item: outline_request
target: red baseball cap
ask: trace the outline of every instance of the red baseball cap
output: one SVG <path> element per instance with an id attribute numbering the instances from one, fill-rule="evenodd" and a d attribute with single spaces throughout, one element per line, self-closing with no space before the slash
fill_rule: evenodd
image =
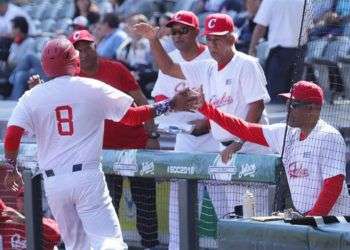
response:
<path id="1" fill-rule="evenodd" d="M 185 25 L 190 26 L 196 29 L 199 29 L 199 22 L 198 18 L 193 12 L 189 11 L 181 10 L 174 14 L 174 15 L 170 21 L 166 24 L 166 27 L 170 27 L 176 23 L 184 24 Z"/>
<path id="2" fill-rule="evenodd" d="M 89 31 L 85 30 L 80 30 L 73 32 L 68 38 L 72 43 L 73 44 L 79 41 L 84 41 L 95 42 L 95 38 Z"/>
<path id="3" fill-rule="evenodd" d="M 229 15 L 220 13 L 214 13 L 216 14 L 211 14 L 206 17 L 205 20 L 205 28 L 204 35 L 224 35 L 230 33 L 234 31 L 234 24 L 232 19 Z"/>
<path id="4" fill-rule="evenodd" d="M 314 83 L 306 81 L 300 81 L 296 83 L 292 86 L 291 93 L 282 93 L 278 95 L 294 100 L 321 105 L 323 104 L 324 98 L 323 89 L 322 91 L 321 87 Z"/>

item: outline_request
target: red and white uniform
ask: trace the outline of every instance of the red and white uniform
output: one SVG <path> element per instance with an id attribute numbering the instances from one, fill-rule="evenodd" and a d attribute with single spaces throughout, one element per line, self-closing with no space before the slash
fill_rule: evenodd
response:
<path id="1" fill-rule="evenodd" d="M 316 126 L 306 138 L 301 133 L 300 129 L 288 127 L 283 157 L 283 164 L 285 168 L 294 206 L 300 212 L 310 215 L 346 215 L 350 214 L 350 199 L 344 179 L 345 175 L 345 154 L 346 148 L 345 143 L 340 133 L 334 128 L 322 120 L 319 120 Z M 270 147 L 281 154 L 283 145 L 284 135 L 286 124 L 261 125 L 260 124 L 248 123 L 236 117 L 221 112 L 213 106 L 206 104 L 201 108 L 201 112 L 214 121 L 216 121 L 221 127 L 245 140 L 262 145 Z"/>
<path id="2" fill-rule="evenodd" d="M 206 101 L 210 102 L 221 111 L 231 114 L 241 118 L 245 119 L 249 109 L 249 104 L 261 100 L 267 103 L 270 99 L 266 87 L 266 81 L 263 70 L 256 59 L 243 53 L 236 51 L 231 61 L 220 69 L 217 62 L 213 60 L 209 60 L 180 64 L 182 71 L 186 79 L 190 81 L 202 84 Z M 222 142 L 233 140 L 237 138 L 222 128 L 214 122 L 210 121 L 212 133 L 215 139 Z M 249 143 L 245 143 L 239 152 L 245 152 L 256 153 L 267 149 Z M 268 123 L 265 110 L 261 119 L 261 123 Z"/>
<path id="3" fill-rule="evenodd" d="M 283 157 L 283 162 L 286 172 L 294 206 L 299 212 L 306 213 L 312 209 L 321 191 L 323 181 L 328 178 L 339 175 L 345 175 L 345 168 L 346 164 L 345 157 L 346 148 L 344 140 L 337 130 L 322 120 L 319 120 L 316 126 L 304 140 L 300 140 L 300 129 L 294 128 L 288 128 L 285 144 L 285 149 Z M 268 126 L 263 126 L 263 134 L 269 146 L 281 154 L 282 152 L 283 141 L 286 125 L 284 124 L 275 124 Z M 345 182 L 343 182 L 343 187 L 340 195 L 336 203 L 329 214 L 332 215 L 346 215 L 350 214 L 350 201 Z"/>
<path id="4" fill-rule="evenodd" d="M 0 215 L 0 234 L 2 238 L 2 245 L 0 248 L 6 250 L 14 250 L 27 249 L 26 241 L 25 228 L 25 224 L 20 224 L 10 221 L 10 218 L 6 216 Z M 50 250 L 54 249 L 54 246 L 58 245 L 60 241 L 60 236 L 57 223 L 53 220 L 48 218 L 43 218 L 43 231 L 42 229 L 43 235 L 42 242 L 44 250 Z M 4 203 L 0 198 L 0 212 L 7 211 L 14 211 L 14 209 L 5 205 Z"/>
<path id="5" fill-rule="evenodd" d="M 61 76 L 42 84 L 38 85 L 24 94 L 20 99 L 11 116 L 7 126 L 18 126 L 35 135 L 38 147 L 38 157 L 39 167 L 43 172 L 45 189 L 49 205 L 58 224 L 67 249 L 119 249 L 125 249 L 118 219 L 113 207 L 105 181 L 100 162 L 102 151 L 102 144 L 104 120 L 108 119 L 118 121 L 123 118 L 133 101 L 132 98 L 104 83 L 93 79 L 67 76 Z M 50 170 L 54 171 L 54 176 L 48 176 L 44 170 Z"/>
<path id="6" fill-rule="evenodd" d="M 105 122 L 103 144 L 103 148 L 107 149 L 136 148 L 145 148 L 146 144 L 147 144 L 148 136 L 144 127 L 142 124 L 131 126 L 126 125 L 120 122 L 115 122 L 111 120 L 106 120 Z M 107 59 L 99 58 L 99 66 L 97 72 L 93 75 L 86 76 L 80 71 L 80 76 L 92 78 L 103 82 L 125 93 L 132 91 L 138 90 L 139 86 L 138 84 L 129 72 L 125 66 L 118 62 Z"/>
<path id="7" fill-rule="evenodd" d="M 198 151 L 203 152 L 215 152 L 220 150 L 219 144 L 213 137 L 211 133 L 206 134 L 201 136 L 195 136 L 185 133 L 179 133 L 176 137 L 175 151 L 179 151 L 192 152 Z M 158 77 L 151 95 L 156 98 L 160 96 L 171 98 L 179 91 L 180 91 L 187 87 L 192 88 L 200 88 L 201 82 L 196 81 L 186 80 L 175 78 L 165 74 L 159 71 Z M 178 112 L 173 114 L 169 114 L 167 117 L 173 115 L 181 118 L 184 123 L 187 123 L 191 121 L 205 118 L 203 115 L 197 112 L 196 113 L 186 112 Z M 202 46 L 199 55 L 189 62 L 200 61 L 205 60 L 211 58 L 210 54 L 206 46 Z M 177 49 L 168 54 L 175 63 L 182 63 L 186 61 L 182 56 L 179 50 Z"/>
<path id="8" fill-rule="evenodd" d="M 220 143 L 214 139 L 211 132 L 207 134 L 199 136 L 194 136 L 187 133 L 179 133 L 176 137 L 175 151 L 194 152 L 218 152 L 220 149 Z M 179 79 L 169 76 L 159 71 L 158 77 L 151 95 L 156 98 L 162 97 L 170 98 L 174 96 L 177 92 L 182 90 L 187 87 L 192 88 L 199 88 L 202 82 Z M 171 182 L 170 187 L 169 210 L 169 249 L 174 250 L 180 249 L 179 244 L 180 241 L 179 236 L 180 232 L 179 217 L 178 188 L 179 184 L 176 182 Z M 168 115 L 163 118 L 167 119 L 170 116 L 174 116 L 185 123 L 199 119 L 205 119 L 205 116 L 198 112 L 194 113 L 188 112 L 176 112 L 178 113 Z M 219 187 L 214 187 L 215 191 L 209 185 L 208 190 L 215 206 L 218 209 L 224 207 L 220 204 L 225 200 L 223 196 L 224 192 L 220 196 L 218 191 Z M 212 57 L 211 56 L 206 46 L 202 46 L 198 55 L 190 62 L 206 60 Z M 182 56 L 179 50 L 177 49 L 168 54 L 175 63 L 182 63 L 187 61 Z M 199 200 L 199 204 L 201 204 L 203 193 L 203 185 L 199 185 L 198 194 Z"/>

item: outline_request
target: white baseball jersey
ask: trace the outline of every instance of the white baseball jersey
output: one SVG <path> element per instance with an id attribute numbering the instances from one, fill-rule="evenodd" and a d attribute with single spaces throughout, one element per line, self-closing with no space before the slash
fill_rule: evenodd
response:
<path id="1" fill-rule="evenodd" d="M 183 73 L 187 80 L 203 85 L 203 89 L 206 100 L 216 106 L 220 111 L 234 115 L 243 119 L 246 118 L 249 108 L 250 103 L 260 100 L 267 102 L 270 100 L 266 87 L 266 79 L 262 68 L 256 59 L 243 53 L 236 51 L 234 56 L 230 62 L 223 68 L 219 70 L 217 62 L 213 60 L 207 60 L 190 63 L 181 63 L 180 65 Z M 214 122 L 210 121 L 213 136 L 217 140 L 223 142 L 238 139 Z M 248 152 L 254 152 L 262 146 L 245 143 L 241 151 Z M 264 124 L 268 123 L 265 111 L 260 122 Z"/>
<path id="2" fill-rule="evenodd" d="M 211 133 L 200 136 L 193 136 L 189 134 L 183 133 L 177 134 L 176 140 L 175 151 L 189 151 L 215 152 L 220 150 L 219 144 L 213 137 Z M 170 98 L 174 96 L 177 92 L 182 90 L 187 87 L 192 88 L 199 88 L 202 83 L 195 81 L 189 81 L 172 77 L 165 74 L 159 71 L 158 77 L 152 92 L 152 96 L 163 95 Z M 177 112 L 177 114 L 170 114 L 167 116 L 173 115 L 179 117 L 181 116 L 181 122 L 186 123 L 191 121 L 206 118 L 198 112 L 193 113 L 189 112 Z M 169 54 L 173 61 L 177 63 L 186 62 L 186 61 L 182 56 L 179 50 L 176 49 Z M 190 62 L 205 60 L 211 58 L 210 54 L 207 48 Z"/>
<path id="3" fill-rule="evenodd" d="M 345 155 L 346 147 L 343 138 L 337 130 L 322 120 L 320 120 L 305 140 L 300 140 L 300 129 L 288 127 L 283 158 L 283 162 L 286 172 L 293 202 L 294 206 L 302 213 L 310 211 L 313 207 L 321 191 L 323 181 L 328 178 L 341 174 L 345 176 L 345 166 L 346 168 Z M 279 123 L 267 126 L 263 126 L 263 132 L 266 140 L 270 147 L 274 148 L 277 152 L 282 153 L 283 141 L 286 124 Z M 346 215 L 350 214 L 350 198 L 344 181 L 342 191 L 336 203 L 330 212 L 330 215 Z"/>
<path id="4" fill-rule="evenodd" d="M 72 166 L 77 163 L 88 163 L 99 162 L 102 151 L 102 144 L 104 120 L 107 119 L 118 121 L 122 118 L 133 101 L 132 98 L 102 82 L 89 78 L 62 76 L 37 86 L 31 90 L 27 91 L 20 99 L 11 116 L 7 126 L 14 125 L 24 128 L 28 132 L 35 135 L 38 147 L 38 155 L 39 167 L 42 169 L 54 169 L 64 165 Z"/>

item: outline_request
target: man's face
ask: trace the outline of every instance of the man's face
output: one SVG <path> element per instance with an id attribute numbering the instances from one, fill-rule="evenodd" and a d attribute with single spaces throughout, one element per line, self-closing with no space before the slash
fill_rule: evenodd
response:
<path id="1" fill-rule="evenodd" d="M 75 49 L 79 51 L 80 63 L 81 70 L 83 71 L 88 68 L 89 69 L 90 68 L 97 63 L 98 57 L 95 46 L 95 44 L 94 42 L 86 41 L 79 41 L 74 44 Z"/>
<path id="2" fill-rule="evenodd" d="M 227 34 L 225 35 L 206 35 L 206 40 L 209 51 L 212 57 L 217 61 L 221 61 L 221 59 L 227 56 L 227 52 L 231 50 L 234 43 L 234 39 L 231 34 Z"/>
<path id="3" fill-rule="evenodd" d="M 308 103 L 294 100 L 288 100 L 286 104 L 288 109 L 289 106 L 289 111 L 288 124 L 289 126 L 299 128 L 304 126 L 313 121 L 312 117 L 314 116 L 315 110 L 313 107 L 313 104 Z"/>
<path id="4" fill-rule="evenodd" d="M 170 33 L 173 41 L 176 48 L 181 51 L 188 48 L 188 45 L 195 42 L 198 34 L 198 31 L 194 28 L 190 26 L 178 23 L 172 25 Z"/>
<path id="5" fill-rule="evenodd" d="M 0 3 L 0 15 L 5 15 L 7 11 L 8 7 L 8 3 Z"/>

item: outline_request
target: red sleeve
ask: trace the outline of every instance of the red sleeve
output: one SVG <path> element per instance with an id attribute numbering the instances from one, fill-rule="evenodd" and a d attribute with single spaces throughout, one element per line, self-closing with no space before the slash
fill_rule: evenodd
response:
<path id="1" fill-rule="evenodd" d="M 247 141 L 265 146 L 269 146 L 264 136 L 262 128 L 260 124 L 249 123 L 241 119 L 235 117 L 229 114 L 225 114 L 217 109 L 211 104 L 206 103 L 198 110 L 202 113 L 208 118 L 212 120 L 218 124 L 223 128 L 231 133 L 245 141 Z"/>
<path id="2" fill-rule="evenodd" d="M 154 98 L 155 101 L 158 102 L 169 99 L 167 96 L 163 95 L 156 95 Z"/>
<path id="3" fill-rule="evenodd" d="M 345 176 L 340 174 L 340 175 L 335 176 L 325 179 L 323 183 L 323 186 L 316 202 L 313 207 L 307 214 L 307 215 L 312 216 L 327 216 L 333 207 L 337 200 L 341 192 L 343 185 L 344 180 Z"/>
<path id="4" fill-rule="evenodd" d="M 18 150 L 22 135 L 23 135 L 24 131 L 24 129 L 20 127 L 12 125 L 7 128 L 5 137 L 4 142 L 4 147 L 6 151 L 13 152 Z"/>
<path id="5" fill-rule="evenodd" d="M 45 241 L 48 241 L 54 244 L 57 244 L 60 240 L 60 235 L 57 223 L 53 220 L 48 218 L 43 218 L 42 222 L 43 228 L 43 236 Z"/>
<path id="6" fill-rule="evenodd" d="M 154 116 L 152 108 L 148 105 L 142 105 L 144 106 L 134 107 L 130 107 L 124 116 L 120 121 L 122 123 L 129 126 L 134 126 L 139 125 L 148 120 L 153 118 Z"/>
<path id="7" fill-rule="evenodd" d="M 122 63 L 118 62 L 113 62 L 115 66 L 116 70 L 116 81 L 118 84 L 118 86 L 113 86 L 120 90 L 124 92 L 128 92 L 138 90 L 139 88 L 139 86 L 137 82 L 133 76 L 130 72 Z"/>

